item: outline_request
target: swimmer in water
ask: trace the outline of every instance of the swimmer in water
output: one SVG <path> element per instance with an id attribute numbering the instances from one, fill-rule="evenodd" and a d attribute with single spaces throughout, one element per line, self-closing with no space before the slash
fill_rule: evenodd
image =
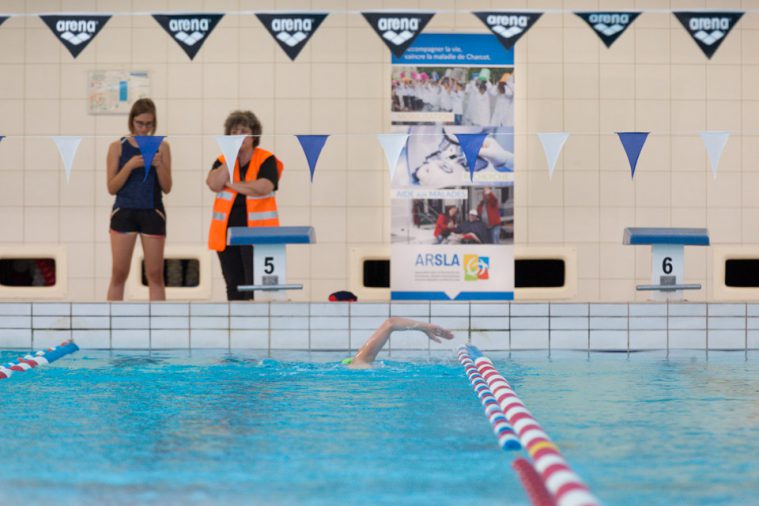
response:
<path id="1" fill-rule="evenodd" d="M 345 359 L 341 362 L 352 369 L 364 369 L 369 367 L 394 331 L 399 331 L 416 330 L 425 333 L 429 339 L 440 344 L 442 339 L 451 340 L 454 336 L 450 331 L 434 324 L 417 321 L 411 319 L 399 317 L 392 317 L 384 321 L 374 333 L 359 350 L 354 357 Z"/>

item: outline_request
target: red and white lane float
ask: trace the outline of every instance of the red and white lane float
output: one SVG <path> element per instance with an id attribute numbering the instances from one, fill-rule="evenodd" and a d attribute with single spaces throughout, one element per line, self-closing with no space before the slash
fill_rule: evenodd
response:
<path id="1" fill-rule="evenodd" d="M 493 431 L 498 441 L 500 447 L 505 450 L 518 450 L 522 447 L 513 429 L 509 424 L 504 414 L 486 383 L 476 368 L 465 346 L 461 346 L 458 350 L 458 358 L 465 371 L 475 393 L 478 397 L 492 426 Z"/>
<path id="2" fill-rule="evenodd" d="M 555 445 L 530 413 L 505 379 L 495 368 L 492 362 L 475 347 L 467 344 L 466 351 L 473 360 L 477 370 L 486 383 L 504 414 L 508 422 L 514 429 L 522 445 L 532 459 L 532 465 L 542 480 L 545 488 L 549 491 L 557 506 L 596 506 L 600 504 L 580 478 L 570 467 Z"/>
<path id="3" fill-rule="evenodd" d="M 0 379 L 10 378 L 14 372 L 22 372 L 42 365 L 46 365 L 55 361 L 64 356 L 78 351 L 79 347 L 72 341 L 65 341 L 61 345 L 45 350 L 38 351 L 34 354 L 29 354 L 18 358 L 16 362 L 11 362 L 4 364 L 0 364 Z"/>

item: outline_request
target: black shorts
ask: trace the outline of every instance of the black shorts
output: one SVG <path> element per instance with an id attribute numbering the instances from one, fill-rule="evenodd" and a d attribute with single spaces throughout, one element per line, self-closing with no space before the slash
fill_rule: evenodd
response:
<path id="1" fill-rule="evenodd" d="M 157 209 L 114 209 L 111 214 L 110 228 L 112 232 L 123 233 L 137 233 L 156 236 L 166 236 L 166 220 L 164 211 Z"/>

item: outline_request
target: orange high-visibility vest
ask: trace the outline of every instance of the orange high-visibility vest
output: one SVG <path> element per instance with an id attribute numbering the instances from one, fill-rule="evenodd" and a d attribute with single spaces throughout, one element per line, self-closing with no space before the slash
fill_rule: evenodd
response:
<path id="1" fill-rule="evenodd" d="M 226 247 L 226 234 L 229 218 L 233 205 L 238 193 L 230 188 L 224 188 L 221 192 L 217 193 L 213 208 L 213 212 L 210 227 L 208 243 L 209 249 L 222 252 Z M 279 226 L 279 222 L 275 195 L 273 191 L 269 194 L 262 196 L 250 195 L 246 196 L 247 227 L 263 226 Z M 246 182 L 256 180 L 262 163 L 273 154 L 260 148 L 255 148 L 245 178 Z M 240 172 L 239 163 L 236 159 L 235 163 L 233 181 L 240 182 Z M 275 158 L 279 179 L 284 169 L 282 162 Z M 217 158 L 221 163 L 225 163 L 224 156 Z"/>

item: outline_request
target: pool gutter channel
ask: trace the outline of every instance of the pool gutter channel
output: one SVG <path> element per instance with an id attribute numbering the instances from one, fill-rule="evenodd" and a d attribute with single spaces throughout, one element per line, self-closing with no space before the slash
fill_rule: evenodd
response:
<path id="1" fill-rule="evenodd" d="M 482 302 L 350 303 L 286 303 L 266 302 L 242 303 L 101 303 L 0 302 L 0 349 L 33 349 L 52 346 L 72 338 L 84 349 L 250 349 L 348 352 L 358 347 L 387 316 L 401 316 L 436 323 L 452 330 L 458 340 L 474 344 L 486 351 L 547 351 L 549 358 L 555 351 L 613 352 L 664 351 L 668 356 L 670 352 L 691 351 L 708 356 L 709 351 L 743 351 L 748 360 L 751 351 L 759 348 L 759 304 L 673 303 L 486 303 Z M 431 343 L 418 332 L 393 335 L 387 352 L 393 354 L 409 351 L 446 351 L 451 347 Z"/>

